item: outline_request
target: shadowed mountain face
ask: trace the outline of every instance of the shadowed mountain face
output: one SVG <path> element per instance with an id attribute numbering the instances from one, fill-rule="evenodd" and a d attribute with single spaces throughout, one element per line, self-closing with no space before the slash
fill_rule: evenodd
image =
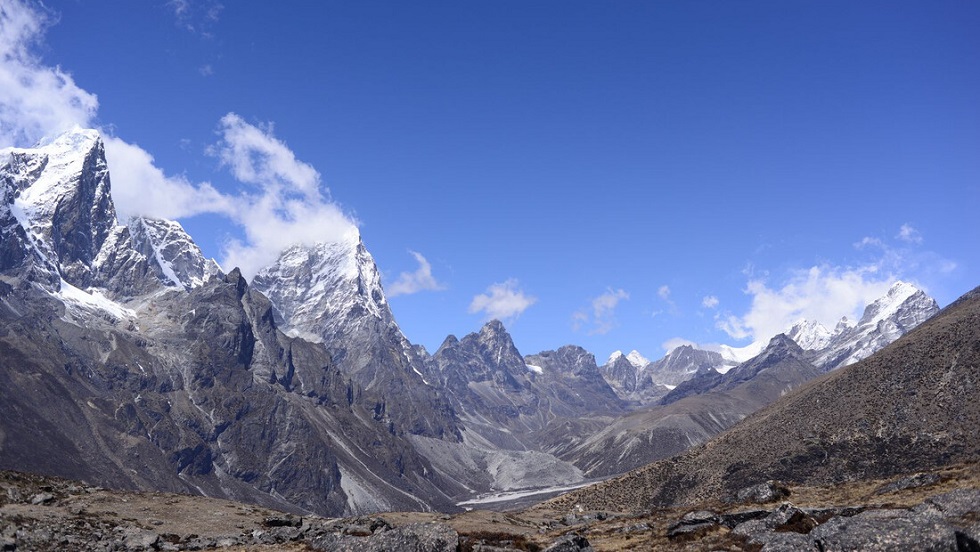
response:
<path id="1" fill-rule="evenodd" d="M 733 495 L 737 490 L 771 479 L 814 485 L 883 477 L 957 463 L 980 461 L 980 401 L 975 400 L 980 389 L 980 288 L 976 288 L 896 342 L 863 361 L 821 377 L 749 417 L 728 432 L 677 457 L 657 462 L 621 477 L 556 499 L 562 504 L 580 504 L 589 509 L 638 510 Z"/>
<path id="2" fill-rule="evenodd" d="M 526 357 L 521 356 L 501 323 L 495 320 L 487 323 L 478 333 L 469 334 L 460 340 L 450 336 L 432 357 L 430 371 L 438 374 L 445 392 L 470 429 L 499 446 L 519 450 L 528 449 L 552 452 L 549 447 L 583 432 L 581 426 L 558 440 L 547 436 L 558 427 L 573 423 L 588 425 L 588 419 L 597 419 L 624 413 L 624 405 L 602 377 L 592 355 L 580 347 L 568 346 Z"/>

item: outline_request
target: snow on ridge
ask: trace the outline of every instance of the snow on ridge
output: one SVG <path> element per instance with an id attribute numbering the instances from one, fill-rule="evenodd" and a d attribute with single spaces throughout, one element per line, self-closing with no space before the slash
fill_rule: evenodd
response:
<path id="1" fill-rule="evenodd" d="M 634 349 L 626 356 L 627 359 L 635 368 L 640 369 L 644 367 L 650 363 L 649 359 L 646 358 Z"/>
<path id="2" fill-rule="evenodd" d="M 611 364 L 620 358 L 624 356 L 623 352 L 619 350 L 616 350 L 609 356 L 607 362 L 606 360 L 606 364 Z"/>
<path id="3" fill-rule="evenodd" d="M 866 308 L 866 314 L 873 313 L 871 319 L 866 321 L 862 318 L 860 324 L 868 324 L 875 325 L 879 322 L 894 315 L 904 303 L 914 295 L 920 291 L 917 287 L 904 281 L 899 280 L 894 283 L 885 296 L 878 299 Z"/>
<path id="4" fill-rule="evenodd" d="M 60 283 L 60 290 L 52 295 L 60 299 L 67 306 L 75 306 L 80 307 L 84 310 L 95 310 L 105 312 L 119 319 L 136 318 L 135 312 L 109 299 L 97 289 L 83 290 L 74 286 L 62 279 Z"/>
<path id="5" fill-rule="evenodd" d="M 526 364 L 526 366 L 528 370 L 537 374 L 543 374 L 543 368 L 539 366 L 530 364 Z"/>

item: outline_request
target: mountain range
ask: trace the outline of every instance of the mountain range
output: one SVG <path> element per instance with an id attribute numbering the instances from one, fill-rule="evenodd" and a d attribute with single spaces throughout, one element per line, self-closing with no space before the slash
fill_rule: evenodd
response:
<path id="1" fill-rule="evenodd" d="M 898 282 L 854 324 L 844 320 L 832 331 L 805 320 L 770 341 L 747 348 L 756 354 L 745 357 L 683 345 L 652 363 L 637 352 L 615 354 L 601 367 L 592 354 L 573 344 L 527 356 L 518 351 L 502 323 L 496 320 L 461 338 L 450 335 L 432 355 L 403 336 L 388 305 L 377 267 L 356 229 L 339 241 L 290 246 L 248 283 L 237 269 L 226 273 L 204 256 L 178 222 L 141 217 L 119 224 L 112 201 L 109 169 L 98 132 L 78 128 L 43 146 L 0 151 L 0 359 L 0 469 L 27 469 L 123 489 L 163 490 L 237 499 L 291 511 L 335 515 L 390 510 L 455 510 L 462 501 L 488 493 L 576 484 L 621 473 L 697 446 L 820 375 L 867 358 L 936 314 L 936 302 L 910 284 Z"/>

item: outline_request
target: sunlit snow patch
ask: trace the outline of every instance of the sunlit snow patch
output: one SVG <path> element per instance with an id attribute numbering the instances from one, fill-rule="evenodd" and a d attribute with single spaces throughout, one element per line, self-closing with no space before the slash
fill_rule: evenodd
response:
<path id="1" fill-rule="evenodd" d="M 99 311 L 107 313 L 118 319 L 135 318 L 135 312 L 120 305 L 104 296 L 101 291 L 94 289 L 89 292 L 80 289 L 61 279 L 59 292 L 55 294 L 67 307 L 79 309 L 85 311 Z"/>

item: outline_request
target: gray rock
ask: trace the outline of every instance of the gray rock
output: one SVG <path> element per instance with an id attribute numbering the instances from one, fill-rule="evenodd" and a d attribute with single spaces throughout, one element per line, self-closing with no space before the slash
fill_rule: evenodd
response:
<path id="1" fill-rule="evenodd" d="M 683 541 L 696 539 L 711 531 L 719 526 L 720 520 L 718 516 L 715 512 L 703 510 L 689 512 L 683 516 L 680 520 L 668 528 L 667 536 L 669 540 Z"/>
<path id="2" fill-rule="evenodd" d="M 702 510 L 700 511 L 694 511 L 686 513 L 681 519 L 681 523 L 696 523 L 713 522 L 717 523 L 719 519 L 717 513 L 707 510 Z"/>
<path id="3" fill-rule="evenodd" d="M 388 530 L 383 530 L 376 534 L 364 537 L 325 535 L 307 542 L 314 549 L 335 552 L 388 552 L 392 551 L 419 552 L 456 552 L 459 545 L 459 536 L 450 526 L 440 523 L 416 523 Z"/>
<path id="4" fill-rule="evenodd" d="M 744 503 L 769 503 L 777 501 L 789 496 L 790 492 L 788 488 L 778 482 L 770 480 L 765 482 L 741 489 L 736 494 L 736 501 Z"/>
<path id="5" fill-rule="evenodd" d="M 956 532 L 952 527 L 936 517 L 925 515 L 918 515 L 905 510 L 879 510 L 865 512 L 849 518 L 836 517 L 812 530 L 809 536 L 825 552 L 860 550 L 957 550 Z"/>
<path id="6" fill-rule="evenodd" d="M 123 545 L 127 551 L 141 551 L 153 549 L 160 539 L 159 535 L 153 532 L 144 530 L 134 527 L 124 529 L 122 535 Z"/>
<path id="7" fill-rule="evenodd" d="M 958 550 L 964 552 L 980 552 L 980 523 L 974 523 L 973 525 L 961 531 L 956 531 L 956 537 Z"/>
<path id="8" fill-rule="evenodd" d="M 747 521 L 761 519 L 769 516 L 771 512 L 764 510 L 750 510 L 748 511 L 731 513 L 720 516 L 720 522 L 724 525 L 731 529 Z"/>
<path id="9" fill-rule="evenodd" d="M 30 500 L 31 504 L 36 505 L 47 504 L 54 501 L 54 496 L 50 493 L 40 493 L 32 496 Z"/>
<path id="10" fill-rule="evenodd" d="M 940 475 L 933 473 L 918 473 L 911 476 L 905 477 L 888 484 L 882 486 L 874 493 L 880 495 L 895 492 L 906 489 L 921 487 L 934 484 L 940 481 Z"/>
<path id="11" fill-rule="evenodd" d="M 790 503 L 784 503 L 770 514 L 765 520 L 766 527 L 773 531 L 780 532 L 792 532 L 806 534 L 819 524 L 814 518 Z"/>
<path id="12" fill-rule="evenodd" d="M 681 542 L 700 538 L 719 527 L 719 523 L 712 521 L 697 523 L 677 524 L 669 528 L 667 534 L 668 539 Z"/>
<path id="13" fill-rule="evenodd" d="M 775 532 L 760 535 L 758 539 L 751 539 L 750 542 L 763 545 L 760 552 L 802 552 L 811 551 L 815 552 L 819 550 L 816 544 L 809 538 L 805 535 L 791 532 Z"/>
<path id="14" fill-rule="evenodd" d="M 969 514 L 980 514 L 980 489 L 959 489 L 951 492 L 929 498 L 926 502 L 933 505 L 947 518 L 954 517 L 963 517 Z"/>
<path id="15" fill-rule="evenodd" d="M 547 547 L 543 552 L 592 552 L 594 549 L 586 538 L 577 534 L 573 533 L 564 536 Z"/>

